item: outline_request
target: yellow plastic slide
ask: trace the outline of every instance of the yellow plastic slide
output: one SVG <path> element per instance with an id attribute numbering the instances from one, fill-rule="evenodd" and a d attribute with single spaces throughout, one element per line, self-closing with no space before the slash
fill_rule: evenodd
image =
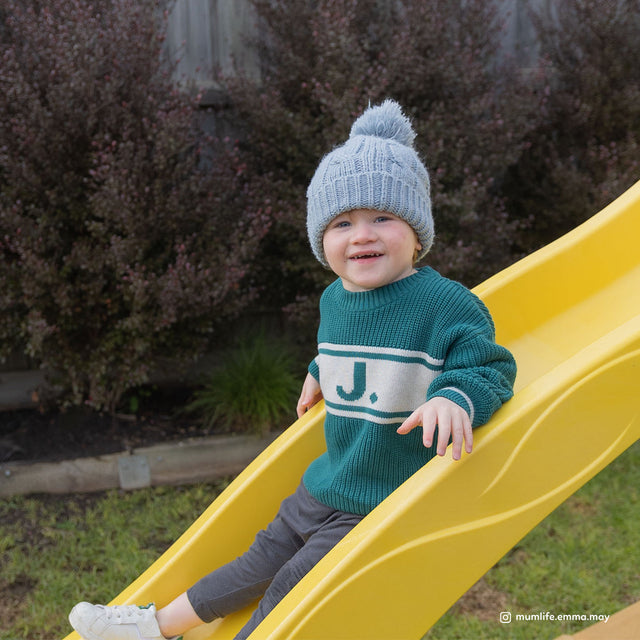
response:
<path id="1" fill-rule="evenodd" d="M 392 494 L 315 567 L 260 625 L 251 638 L 275 640 L 404 640 L 419 639 L 455 601 L 536 524 L 640 437 L 638 389 L 640 374 L 640 182 L 604 210 L 562 238 L 489 279 L 475 290 L 494 314 L 498 341 L 513 351 L 519 366 L 516 394 L 487 425 L 476 430 L 474 452 L 455 463 L 449 455 L 433 460 Z M 316 407 L 291 427 L 241 473 L 225 491 L 157 562 L 115 599 L 114 603 L 155 601 L 161 607 L 206 573 L 243 552 L 256 534 L 274 516 L 281 500 L 295 489 L 305 468 L 323 449 L 323 406 Z M 247 610 L 188 633 L 184 640 L 231 639 L 251 612 Z"/>

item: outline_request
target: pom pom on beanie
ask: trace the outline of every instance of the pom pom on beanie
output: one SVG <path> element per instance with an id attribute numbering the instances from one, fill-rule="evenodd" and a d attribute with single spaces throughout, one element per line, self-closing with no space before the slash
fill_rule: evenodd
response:
<path id="1" fill-rule="evenodd" d="M 391 139 L 405 146 L 412 147 L 416 136 L 410 121 L 403 113 L 398 103 L 392 100 L 387 100 L 378 106 L 370 107 L 353 123 L 350 134 L 350 138 L 360 135 L 373 136 L 384 139 Z"/>
<path id="2" fill-rule="evenodd" d="M 380 105 L 369 107 L 352 125 L 349 140 L 323 157 L 307 189 L 307 228 L 310 244 L 315 256 L 323 265 L 328 267 L 322 244 L 324 231 L 331 220 L 344 212 L 356 209 L 372 209 L 393 213 L 407 222 L 415 231 L 422 247 L 418 259 L 427 254 L 433 242 L 434 230 L 430 198 L 430 186 L 428 173 L 413 147 L 416 132 L 396 101 L 387 100 Z"/>

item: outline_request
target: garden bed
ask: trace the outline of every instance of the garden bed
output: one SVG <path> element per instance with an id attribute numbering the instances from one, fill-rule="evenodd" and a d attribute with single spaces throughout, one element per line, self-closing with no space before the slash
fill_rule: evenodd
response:
<path id="1" fill-rule="evenodd" d="M 189 438 L 226 434 L 230 431 L 219 425 L 206 427 L 192 417 L 179 410 L 187 402 L 189 392 L 173 390 L 169 393 L 157 393 L 145 403 L 145 409 L 136 414 L 121 413 L 111 416 L 85 409 L 43 412 L 36 409 L 22 409 L 0 412 L 0 463 L 17 461 L 48 462 L 114 453 Z"/>

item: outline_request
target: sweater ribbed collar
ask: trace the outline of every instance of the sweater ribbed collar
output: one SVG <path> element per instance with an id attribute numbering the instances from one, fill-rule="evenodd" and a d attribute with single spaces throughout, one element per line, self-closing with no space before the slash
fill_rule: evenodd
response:
<path id="1" fill-rule="evenodd" d="M 395 302 L 401 297 L 409 293 L 429 279 L 436 273 L 429 267 L 422 267 L 413 274 L 384 286 L 371 290 L 354 292 L 346 290 L 339 279 L 335 283 L 335 302 L 344 309 L 352 311 L 367 311 L 385 306 Z"/>

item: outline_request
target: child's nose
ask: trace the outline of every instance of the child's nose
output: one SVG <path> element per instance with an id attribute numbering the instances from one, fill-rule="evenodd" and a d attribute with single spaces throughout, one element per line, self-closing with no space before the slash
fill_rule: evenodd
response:
<path id="1" fill-rule="evenodd" d="M 354 243 L 360 243 L 369 242 L 376 239 L 376 235 L 374 225 L 364 221 L 360 221 L 353 225 L 353 230 L 351 240 Z"/>

